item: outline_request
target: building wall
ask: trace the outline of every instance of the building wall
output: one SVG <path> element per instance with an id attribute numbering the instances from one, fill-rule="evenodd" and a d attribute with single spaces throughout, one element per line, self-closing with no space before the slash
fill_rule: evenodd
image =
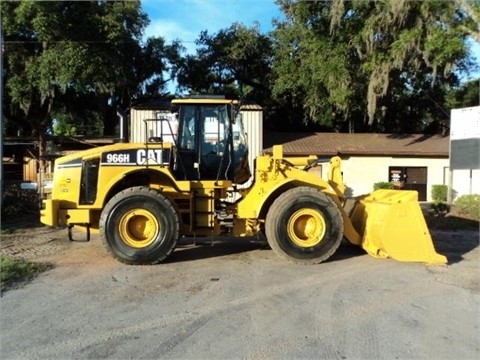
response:
<path id="1" fill-rule="evenodd" d="M 352 191 L 351 196 L 357 196 L 369 193 L 373 191 L 374 183 L 381 182 L 389 182 L 389 167 L 427 167 L 427 174 L 426 201 L 432 201 L 431 194 L 432 185 L 443 184 L 448 185 L 448 177 L 445 176 L 445 169 L 448 168 L 449 162 L 448 158 L 416 158 L 394 157 L 374 157 L 356 156 L 343 159 L 342 163 L 343 179 L 346 184 Z"/>
<path id="2" fill-rule="evenodd" d="M 159 113 L 169 117 L 171 113 L 167 111 L 151 110 L 143 110 L 131 109 L 130 113 L 129 132 L 129 141 L 135 143 L 145 143 L 148 138 L 153 137 L 159 137 L 163 134 L 163 140 L 168 142 L 173 140 L 170 129 L 166 121 L 162 121 L 156 120 Z M 178 122 L 172 117 L 170 122 L 174 136 L 176 136 L 177 132 Z"/>
<path id="3" fill-rule="evenodd" d="M 241 109 L 242 118 L 244 127 L 244 130 L 246 134 L 248 147 L 249 161 L 250 170 L 253 177 L 255 162 L 255 158 L 262 153 L 263 149 L 263 113 L 259 106 L 253 108 Z"/>
<path id="4" fill-rule="evenodd" d="M 474 107 L 455 109 L 451 109 L 450 146 L 450 169 L 453 171 L 447 175 L 451 183 L 451 194 L 452 200 L 461 195 L 480 194 L 480 105 Z"/>
<path id="5" fill-rule="evenodd" d="M 358 196 L 372 192 L 375 182 L 389 182 L 389 167 L 427 167 L 426 201 L 432 201 L 431 194 L 432 185 L 444 184 L 448 186 L 450 177 L 448 172 L 449 158 L 428 158 L 394 157 L 353 156 L 343 159 L 342 166 L 344 181 L 351 191 L 351 196 Z M 252 172 L 254 168 L 254 159 L 263 151 L 263 114 L 259 106 L 242 107 L 241 111 L 249 146 L 249 160 Z M 157 110 L 138 110 L 132 109 L 130 115 L 130 138 L 132 142 L 145 142 L 145 126 L 144 119 L 155 119 Z M 470 179 L 470 171 L 456 170 L 453 177 L 455 193 L 459 195 L 466 193 L 471 189 L 475 193 L 479 193 L 480 175 L 476 170 Z M 158 126 L 153 123 L 148 123 L 148 136 L 158 132 Z M 326 177 L 328 165 L 323 172 Z"/>
<path id="6" fill-rule="evenodd" d="M 457 169 L 453 170 L 451 179 L 452 183 L 451 187 L 453 191 L 452 200 L 462 195 L 480 194 L 480 169 L 474 169 L 470 170 L 466 169 Z"/>
<path id="7" fill-rule="evenodd" d="M 33 182 L 37 182 L 38 165 L 37 160 L 31 157 L 26 156 L 22 159 L 24 159 L 23 166 L 23 179 L 24 181 Z"/>

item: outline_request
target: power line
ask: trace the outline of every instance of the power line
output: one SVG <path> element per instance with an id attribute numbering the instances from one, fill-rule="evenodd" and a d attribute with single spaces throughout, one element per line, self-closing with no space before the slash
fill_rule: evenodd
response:
<path id="1" fill-rule="evenodd" d="M 96 44 L 124 44 L 133 43 L 137 41 L 133 39 L 128 41 L 100 40 L 57 40 L 51 41 L 29 40 L 7 40 L 3 41 L 3 44 L 41 44 L 45 42 L 49 44 L 75 43 Z M 197 41 L 184 41 L 180 39 L 172 40 L 162 39 L 168 43 L 173 43 L 179 40 L 183 44 L 195 44 Z"/>

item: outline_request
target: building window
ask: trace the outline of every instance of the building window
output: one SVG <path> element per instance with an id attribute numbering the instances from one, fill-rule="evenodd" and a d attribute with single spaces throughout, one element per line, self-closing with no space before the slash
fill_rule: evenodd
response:
<path id="1" fill-rule="evenodd" d="M 426 201 L 427 197 L 427 167 L 389 167 L 389 181 L 394 184 L 395 189 L 406 190 L 414 190 L 418 192 L 418 197 L 419 201 Z"/>

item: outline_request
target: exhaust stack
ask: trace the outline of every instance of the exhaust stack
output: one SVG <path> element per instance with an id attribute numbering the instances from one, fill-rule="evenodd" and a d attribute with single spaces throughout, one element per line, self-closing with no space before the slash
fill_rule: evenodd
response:
<path id="1" fill-rule="evenodd" d="M 122 109 L 118 108 L 117 109 L 117 115 L 119 118 L 119 129 L 120 127 L 119 142 L 122 143 L 128 143 L 128 131 L 127 114 Z"/>

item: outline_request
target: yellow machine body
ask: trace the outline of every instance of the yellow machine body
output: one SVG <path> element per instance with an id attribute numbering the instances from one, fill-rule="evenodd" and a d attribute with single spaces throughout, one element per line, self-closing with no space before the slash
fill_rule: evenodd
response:
<path id="1" fill-rule="evenodd" d="M 348 213 L 344 210 L 346 187 L 342 180 L 341 159 L 335 156 L 330 161 L 327 179 L 323 179 L 314 172 L 305 171 L 316 163 L 316 156 L 285 158 L 281 144 L 274 146 L 271 154 L 259 155 L 256 159 L 252 181 L 243 187 L 237 187 L 234 177 L 248 178 L 249 171 L 245 166 L 246 152 L 235 153 L 236 157 L 226 158 L 241 148 L 240 126 L 228 122 L 228 117 L 235 118 L 226 111 L 220 115 L 221 106 L 235 106 L 223 99 L 196 100 L 174 101 L 177 106 L 191 106 L 198 116 L 195 124 L 199 126 L 204 104 L 209 111 L 207 119 L 210 123 L 208 138 L 213 151 L 202 153 L 199 131 L 191 140 L 198 145 L 195 149 L 181 148 L 182 138 L 174 143 L 121 143 L 80 152 L 56 159 L 51 197 L 43 201 L 40 221 L 49 226 L 79 227 L 86 230 L 100 232 L 108 246 L 107 250 L 121 261 L 132 264 L 155 263 L 164 260 L 175 247 L 178 239 L 183 236 L 258 236 L 262 234 L 276 253 L 286 259 L 301 263 L 318 263 L 328 258 L 336 251 L 343 236 L 375 257 L 434 264 L 447 263 L 447 258 L 436 253 L 415 192 L 400 190 L 379 190 L 356 199 L 354 209 Z M 179 131 L 187 133 L 187 127 L 180 121 Z M 235 169 L 224 167 L 226 163 L 235 164 Z M 218 166 L 211 171 L 204 165 Z M 230 145 L 222 145 L 221 141 L 231 141 Z M 235 139 L 228 134 L 237 132 Z M 216 124 L 217 118 L 225 122 Z M 211 135 L 218 128 L 219 134 Z M 185 114 L 180 110 L 180 118 Z"/>
<path id="2" fill-rule="evenodd" d="M 361 246 L 367 253 L 375 257 L 382 258 L 390 257 L 400 261 L 423 262 L 431 264 L 442 264 L 447 263 L 446 257 L 437 253 L 434 248 L 430 234 L 418 201 L 418 195 L 416 191 L 402 190 L 378 190 L 359 200 L 351 215 L 351 220 L 354 226 L 362 235 Z"/>

